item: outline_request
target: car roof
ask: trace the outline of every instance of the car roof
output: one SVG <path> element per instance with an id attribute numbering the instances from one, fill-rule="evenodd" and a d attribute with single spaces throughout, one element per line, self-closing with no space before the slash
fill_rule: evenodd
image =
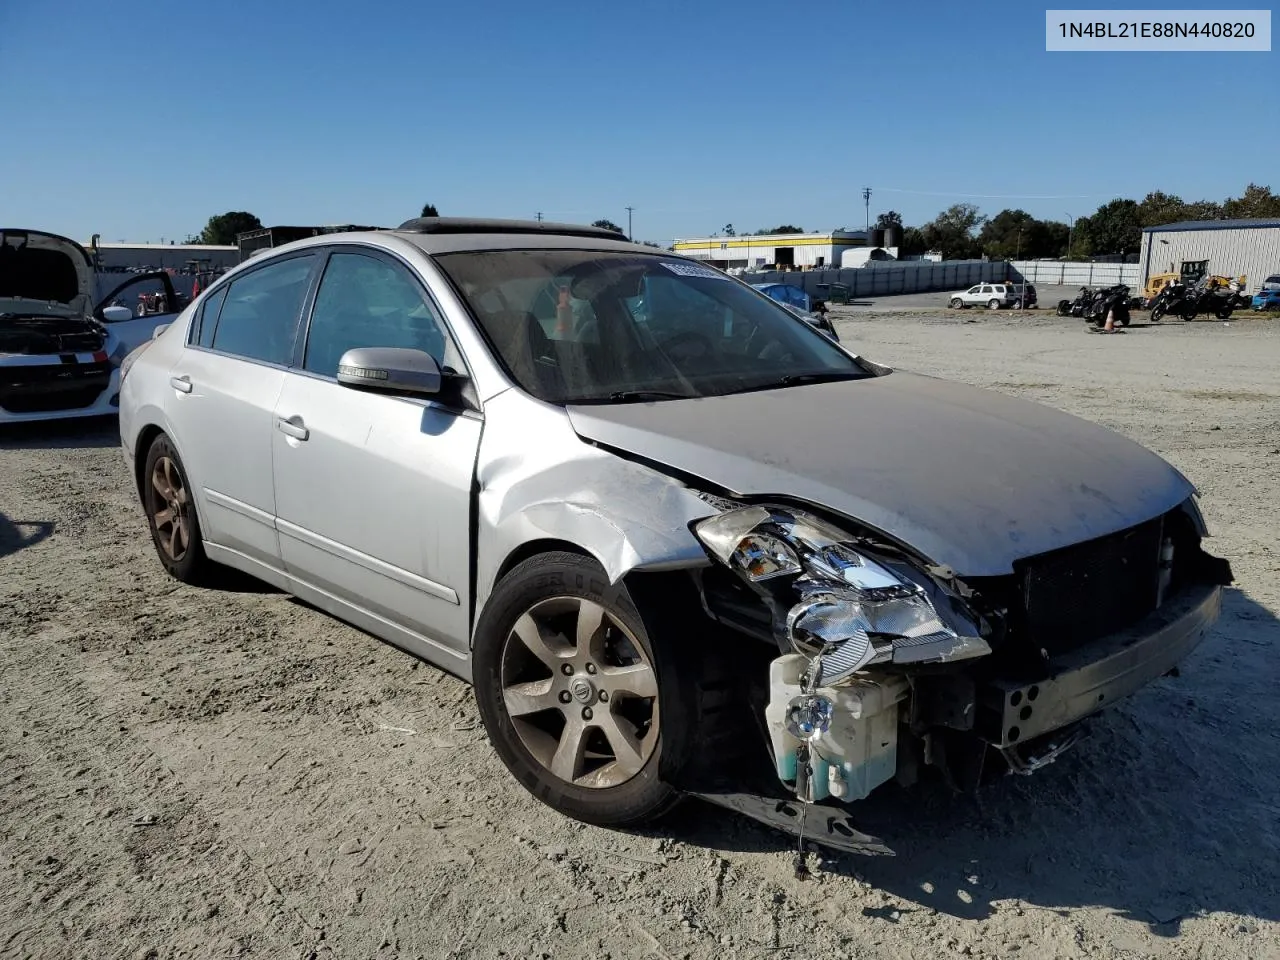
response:
<path id="1" fill-rule="evenodd" d="M 327 235 L 324 239 L 331 243 L 346 240 L 375 240 L 393 236 L 413 244 L 429 254 L 516 249 L 578 249 L 672 255 L 657 248 L 634 243 L 610 229 L 592 226 L 531 220 L 524 220 L 427 217 L 407 221 L 395 229 Z"/>

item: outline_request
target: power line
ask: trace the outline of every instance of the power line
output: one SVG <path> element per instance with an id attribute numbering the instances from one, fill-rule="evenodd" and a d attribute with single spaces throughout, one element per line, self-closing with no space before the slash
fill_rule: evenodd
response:
<path id="1" fill-rule="evenodd" d="M 1002 195 L 975 193 L 969 193 L 957 191 L 926 191 L 881 187 L 876 189 L 886 192 L 926 196 L 949 197 L 964 197 L 984 199 L 1014 199 L 1037 200 L 1078 199 L 1088 199 L 1096 197 L 1113 196 L 1113 194 L 1105 193 L 1082 195 Z"/>

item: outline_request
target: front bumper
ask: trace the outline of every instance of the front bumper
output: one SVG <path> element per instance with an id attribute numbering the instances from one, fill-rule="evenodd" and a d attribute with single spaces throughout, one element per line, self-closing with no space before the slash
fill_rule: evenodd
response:
<path id="1" fill-rule="evenodd" d="M 1009 681 L 994 681 L 983 687 L 981 735 L 996 747 L 1010 747 L 1070 725 L 1114 703 L 1169 672 L 1197 646 L 1221 613 L 1221 586 L 1199 585 L 1189 588 L 1136 626 L 1055 658 L 1053 674 L 1048 679 L 1026 684 Z"/>
<path id="2" fill-rule="evenodd" d="M 91 389 L 83 389 L 85 403 L 56 409 L 11 410 L 0 405 L 0 424 L 16 423 L 114 415 L 118 413 L 120 383 L 119 366 L 112 365 L 105 386 L 95 394 Z M 36 389 L 47 392 L 50 388 L 44 384 Z M 81 387 L 73 384 L 67 390 L 73 392 Z M 17 397 L 23 392 L 16 388 L 12 393 Z M 77 403 L 79 399 L 67 401 Z"/>

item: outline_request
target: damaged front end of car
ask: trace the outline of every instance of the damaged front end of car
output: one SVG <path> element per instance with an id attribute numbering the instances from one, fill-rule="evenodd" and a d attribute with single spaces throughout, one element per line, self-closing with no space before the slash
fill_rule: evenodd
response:
<path id="1" fill-rule="evenodd" d="M 771 663 L 766 721 L 777 776 L 803 801 L 861 799 L 896 774 L 899 704 L 909 696 L 910 684 L 901 666 L 966 660 L 990 654 L 991 625 L 960 596 L 902 553 L 845 532 L 813 515 L 782 506 L 753 505 L 731 510 L 695 523 L 691 529 L 712 558 L 746 584 L 770 613 L 770 629 L 781 654 Z"/>
<path id="2" fill-rule="evenodd" d="M 1081 738 L 1083 719 L 1168 672 L 1193 649 L 1218 615 L 1221 585 L 1231 582 L 1230 567 L 1200 549 L 1203 521 L 1192 499 L 1162 517 L 1089 543 L 1025 560 L 1010 576 L 965 580 L 873 532 L 845 528 L 804 510 L 777 504 L 720 503 L 722 512 L 689 525 L 713 562 L 700 578 L 704 611 L 718 622 L 776 645 L 778 655 L 769 662 L 764 725 L 777 782 L 806 810 L 811 803 L 860 801 L 890 779 L 910 784 L 923 766 L 936 766 L 955 789 L 975 788 L 992 755 L 1008 773 L 1029 773 L 1052 761 Z M 889 852 L 848 824 L 815 839 L 858 852 Z M 741 811 L 784 828 L 794 815 L 773 798 Z"/>

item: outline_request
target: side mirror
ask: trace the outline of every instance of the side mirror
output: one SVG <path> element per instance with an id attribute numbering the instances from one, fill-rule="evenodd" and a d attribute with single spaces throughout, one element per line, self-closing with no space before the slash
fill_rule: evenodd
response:
<path id="1" fill-rule="evenodd" d="M 129 307 L 121 305 L 104 307 L 101 312 L 104 321 L 110 323 L 129 321 L 134 318 L 133 312 Z"/>
<path id="2" fill-rule="evenodd" d="M 442 377 L 438 362 L 428 353 L 414 349 L 369 347 L 348 350 L 340 357 L 337 373 L 337 382 L 353 389 L 375 392 L 419 396 L 433 396 L 441 391 Z"/>

